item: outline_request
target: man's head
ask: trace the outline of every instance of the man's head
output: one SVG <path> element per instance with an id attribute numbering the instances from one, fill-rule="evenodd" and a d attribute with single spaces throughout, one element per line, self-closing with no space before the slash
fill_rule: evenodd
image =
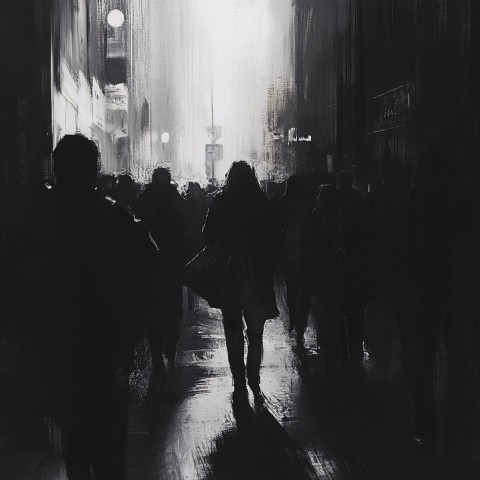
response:
<path id="1" fill-rule="evenodd" d="M 82 135 L 78 134 L 74 135 L 65 135 L 59 142 L 53 152 L 54 170 L 55 176 L 59 185 L 77 188 L 86 188 L 95 184 L 99 167 L 99 152 L 95 143 Z"/>
<path id="2" fill-rule="evenodd" d="M 171 176 L 170 171 L 166 168 L 164 168 L 160 167 L 155 169 L 152 176 L 152 184 L 155 185 L 169 185 L 171 182 Z"/>
<path id="3" fill-rule="evenodd" d="M 136 185 L 135 184 L 134 180 L 130 174 L 121 174 L 116 178 L 116 183 L 118 187 L 124 189 L 132 188 Z"/>
<path id="4" fill-rule="evenodd" d="M 198 195 L 202 193 L 202 190 L 198 182 L 189 182 L 188 187 L 188 193 L 195 195 Z"/>

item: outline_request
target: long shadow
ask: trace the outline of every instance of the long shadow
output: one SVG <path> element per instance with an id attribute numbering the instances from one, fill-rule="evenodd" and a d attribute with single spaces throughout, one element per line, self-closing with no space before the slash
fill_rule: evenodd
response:
<path id="1" fill-rule="evenodd" d="M 247 394 L 239 398 L 232 398 L 232 408 L 235 419 L 235 425 L 221 433 L 214 441 L 215 449 L 207 460 L 211 469 L 205 479 L 228 479 L 289 480 L 293 479 L 304 480 L 310 480 L 318 478 L 304 451 L 296 444 L 292 440 L 268 409 L 263 402 L 256 403 L 255 407 L 251 407 Z"/>

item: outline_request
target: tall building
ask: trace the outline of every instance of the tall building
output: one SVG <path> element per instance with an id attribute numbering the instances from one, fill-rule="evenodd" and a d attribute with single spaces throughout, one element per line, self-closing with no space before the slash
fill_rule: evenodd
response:
<path id="1" fill-rule="evenodd" d="M 296 0 L 296 78 L 298 97 L 299 130 L 313 132 L 317 151 L 308 161 L 311 171 L 316 171 L 317 181 L 333 181 L 335 171 L 347 168 L 356 170 L 358 186 L 366 190 L 369 181 L 383 189 L 382 207 L 389 212 L 389 235 L 394 230 L 402 240 L 410 189 L 427 191 L 433 203 L 440 198 L 448 208 L 444 213 L 446 242 L 451 250 L 449 255 L 438 259 L 445 268 L 445 277 L 451 281 L 451 297 L 446 300 L 450 310 L 437 320 L 443 323 L 443 341 L 447 342 L 448 372 L 454 394 L 442 400 L 448 404 L 448 432 L 453 444 L 467 435 L 470 447 L 479 444 L 480 430 L 478 399 L 480 371 L 476 351 L 480 332 L 477 327 L 478 301 L 473 293 L 479 286 L 478 275 L 473 273 L 471 259 L 477 257 L 473 244 L 477 244 L 480 169 L 478 165 L 480 112 L 478 88 L 480 58 L 479 51 L 480 7 L 473 0 Z M 396 311 L 400 330 L 411 320 Z M 466 388 L 467 383 L 455 382 L 460 377 L 473 379 Z M 434 204 L 430 212 L 436 213 Z"/>
<path id="2" fill-rule="evenodd" d="M 109 9 L 106 1 L 78 0 L 66 0 L 52 2 L 52 69 L 53 73 L 52 84 L 52 124 L 54 145 L 65 134 L 81 133 L 97 142 L 102 154 L 102 167 L 104 171 L 110 172 L 116 169 L 115 159 L 114 138 L 108 130 L 106 114 L 107 99 L 105 87 L 109 71 L 106 67 L 106 57 L 109 51 L 107 17 Z"/>

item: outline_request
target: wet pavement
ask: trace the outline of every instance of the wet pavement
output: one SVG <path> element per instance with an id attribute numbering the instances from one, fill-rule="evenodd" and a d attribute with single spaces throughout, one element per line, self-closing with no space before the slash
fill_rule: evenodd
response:
<path id="1" fill-rule="evenodd" d="M 263 361 L 261 373 L 262 400 L 255 401 L 250 391 L 248 398 L 232 399 L 233 388 L 228 365 L 220 313 L 200 301 L 195 310 L 185 315 L 175 368 L 167 365 L 164 375 L 155 376 L 159 381 L 153 395 L 146 396 L 151 366 L 147 344 L 143 342 L 138 348 L 132 380 L 133 390 L 127 453 L 127 480 L 316 479 L 348 480 L 367 479 L 479 479 L 480 471 L 473 459 L 426 451 L 413 442 L 412 405 L 407 383 L 401 380 L 387 383 L 370 382 L 358 388 L 341 382 L 331 390 L 324 383 L 322 355 L 317 349 L 314 330 L 310 322 L 306 335 L 306 349 L 299 349 L 287 328 L 287 318 L 283 307 L 280 319 L 268 321 L 265 328 Z M 43 438 L 45 431 L 38 426 L 33 429 L 38 441 L 31 439 L 24 445 L 0 453 L 0 460 L 9 479 L 65 480 L 65 473 L 61 456 L 54 453 Z M 374 369 L 374 364 L 367 358 L 365 363 L 366 371 Z"/>
<path id="2" fill-rule="evenodd" d="M 396 479 L 479 478 L 476 466 L 464 460 L 447 464 L 437 455 L 429 455 L 412 442 L 412 407 L 406 384 L 373 385 L 356 388 L 340 385 L 333 391 L 328 391 L 323 381 L 322 356 L 317 352 L 314 330 L 311 323 L 307 329 L 305 350 L 298 348 L 288 331 L 285 312 L 279 319 L 267 321 L 264 337 L 264 352 L 261 374 L 262 402 L 255 402 L 250 391 L 248 401 L 232 401 L 232 383 L 229 371 L 220 313 L 201 302 L 185 321 L 175 369 L 167 366 L 163 393 L 158 396 L 149 415 L 133 414 L 129 436 L 128 479 L 172 479 L 190 480 L 213 479 Z"/>
<path id="3" fill-rule="evenodd" d="M 129 465 L 130 478 L 200 479 L 215 478 L 317 478 L 306 451 L 299 447 L 289 434 L 296 430 L 299 387 L 298 362 L 280 320 L 270 321 L 266 324 L 262 373 L 263 403 L 255 403 L 251 393 L 249 400 L 232 403 L 232 383 L 229 370 L 220 312 L 209 308 L 202 301 L 195 313 L 190 314 L 184 326 L 175 369 L 167 367 L 164 392 L 158 400 L 157 407 L 161 412 L 154 434 L 145 429 L 145 421 L 131 426 Z"/>

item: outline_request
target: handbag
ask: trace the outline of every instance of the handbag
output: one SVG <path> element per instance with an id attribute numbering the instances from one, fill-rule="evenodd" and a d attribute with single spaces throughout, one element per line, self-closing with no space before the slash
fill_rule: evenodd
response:
<path id="1" fill-rule="evenodd" d="M 185 267 L 185 277 L 184 284 L 201 297 L 205 299 L 211 308 L 222 308 L 226 300 L 225 277 L 226 271 L 229 263 L 230 255 L 226 250 L 218 245 L 209 244 L 192 259 Z"/>

